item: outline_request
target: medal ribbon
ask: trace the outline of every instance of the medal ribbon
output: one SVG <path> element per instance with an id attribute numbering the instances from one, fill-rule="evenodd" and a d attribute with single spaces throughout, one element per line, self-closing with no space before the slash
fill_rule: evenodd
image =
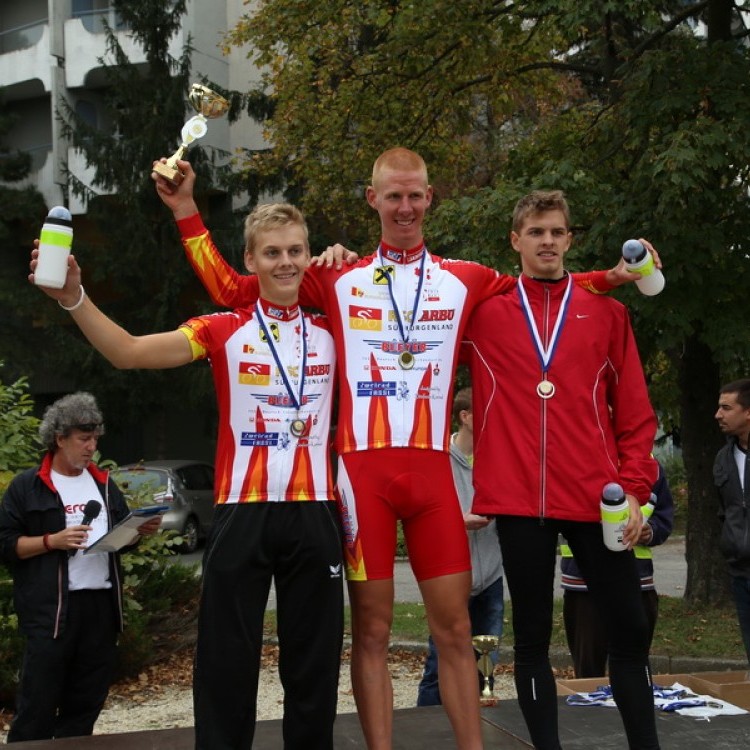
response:
<path id="1" fill-rule="evenodd" d="M 406 329 L 397 303 L 393 291 L 393 284 L 390 273 L 386 272 L 385 274 L 393 309 L 397 322 L 401 339 L 404 344 L 408 343 L 413 326 L 416 320 L 423 282 L 426 253 L 426 248 L 424 248 L 420 259 L 419 278 L 412 311 L 411 321 Z M 381 268 L 384 268 L 381 246 L 378 246 L 378 258 L 380 262 Z"/>
<path id="2" fill-rule="evenodd" d="M 288 394 L 294 406 L 299 413 L 302 404 L 305 380 L 307 350 L 305 318 L 300 309 L 299 316 L 301 321 L 302 353 L 301 357 L 299 383 L 299 395 L 295 394 L 286 369 L 282 364 L 271 334 L 261 311 L 260 303 L 256 301 L 254 308 L 258 319 L 259 325 L 264 334 L 279 371 Z"/>
<path id="3" fill-rule="evenodd" d="M 568 274 L 568 282 L 547 347 L 545 348 L 542 342 L 527 295 L 524 288 L 522 276 L 519 276 L 517 286 L 522 309 L 534 344 L 543 374 L 545 378 L 551 364 L 567 313 L 569 303 L 573 285 L 572 277 Z"/>

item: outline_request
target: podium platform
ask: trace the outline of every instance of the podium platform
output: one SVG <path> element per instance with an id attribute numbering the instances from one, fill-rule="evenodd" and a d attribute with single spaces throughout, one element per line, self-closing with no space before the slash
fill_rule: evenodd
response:
<path id="1" fill-rule="evenodd" d="M 750 747 L 750 715 L 717 717 L 708 722 L 673 714 L 657 713 L 657 725 L 663 747 L 685 750 L 733 750 Z M 562 746 L 567 750 L 622 750 L 626 745 L 619 713 L 614 709 L 598 707 L 571 707 L 561 698 L 559 702 L 559 721 Z M 193 728 L 180 728 L 94 736 L 90 737 L 16 743 L 19 750 L 170 750 L 193 750 Z M 455 744 L 447 716 L 441 707 L 398 709 L 394 714 L 393 750 L 453 750 Z M 496 707 L 482 708 L 482 731 L 485 748 L 495 750 L 519 750 L 532 747 L 517 701 L 501 701 Z M 357 715 L 351 713 L 338 715 L 335 726 L 335 747 L 350 750 L 365 750 L 365 745 Z M 283 747 L 280 720 L 258 722 L 254 750 L 279 750 Z"/>

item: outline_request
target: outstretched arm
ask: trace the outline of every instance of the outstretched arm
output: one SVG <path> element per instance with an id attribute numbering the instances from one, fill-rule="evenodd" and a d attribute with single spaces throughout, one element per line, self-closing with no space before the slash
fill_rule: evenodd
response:
<path id="1" fill-rule="evenodd" d="M 597 271 L 571 274 L 576 284 L 594 293 L 607 293 L 618 287 L 627 283 L 636 281 L 641 278 L 641 274 L 628 271 L 625 260 L 621 258 L 616 266 L 606 271 Z M 640 240 L 653 257 L 655 265 L 660 269 L 662 265 L 658 253 L 649 241 L 642 238 Z"/>
<path id="2" fill-rule="evenodd" d="M 81 270 L 74 256 L 70 254 L 65 285 L 62 289 L 39 287 L 43 292 L 69 310 L 71 316 L 91 344 L 118 369 L 130 369 L 134 368 L 157 369 L 176 367 L 191 362 L 193 358 L 188 338 L 179 330 L 143 336 L 133 336 L 105 315 L 87 296 L 81 284 Z M 32 251 L 30 282 L 34 283 L 34 274 L 38 261 L 38 248 Z"/>

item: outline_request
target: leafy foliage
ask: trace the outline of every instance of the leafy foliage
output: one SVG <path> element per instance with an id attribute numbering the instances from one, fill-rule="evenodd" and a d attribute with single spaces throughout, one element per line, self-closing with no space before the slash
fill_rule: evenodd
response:
<path id="1" fill-rule="evenodd" d="M 322 216 L 342 238 L 363 241 L 368 211 L 361 197 L 374 158 L 384 148 L 399 144 L 417 149 L 429 160 L 439 195 L 489 183 L 502 165 L 503 155 L 517 136 L 507 126 L 512 122 L 538 118 L 538 98 L 508 86 L 510 70 L 544 51 L 534 33 L 525 33 L 522 20 L 511 8 L 486 0 L 468 5 L 442 0 L 419 4 L 381 0 L 365 3 L 337 0 L 323 5 L 295 0 L 268 0 L 241 19 L 226 39 L 230 45 L 248 45 L 250 57 L 266 71 L 257 94 L 266 94 L 273 103 L 266 122 L 273 150 L 249 154 L 245 168 L 256 175 L 284 170 L 308 214 Z M 551 85 L 551 79 L 540 75 L 539 90 L 545 93 L 545 107 L 551 108 L 566 93 Z"/>
<path id="2" fill-rule="evenodd" d="M 383 148 L 404 144 L 426 157 L 439 201 L 426 233 L 432 250 L 513 270 L 514 259 L 504 252 L 511 208 L 517 198 L 534 188 L 562 188 L 572 203 L 577 243 L 569 264 L 573 268 L 610 267 L 618 259 L 622 242 L 632 235 L 651 238 L 665 261 L 667 288 L 657 299 L 643 298 L 633 288 L 617 293 L 630 307 L 656 407 L 665 427 L 681 429 L 690 497 L 688 526 L 689 598 L 706 602 L 726 596 L 725 569 L 719 555 L 711 463 L 720 440 L 712 418 L 718 384 L 738 376 L 750 363 L 750 344 L 741 315 L 750 272 L 747 244 L 750 148 L 750 57 L 746 30 L 748 3 L 729 0 L 628 0 L 621 2 L 542 0 L 456 4 L 445 0 L 356 2 L 337 0 L 322 5 L 303 0 L 268 0 L 252 7 L 227 37 L 228 45 L 248 45 L 249 55 L 266 70 L 259 92 L 272 99 L 265 126 L 273 150 L 248 155 L 247 170 L 257 173 L 283 165 L 306 210 L 327 218 L 339 240 L 363 241 L 368 212 L 361 195 L 372 161 Z"/>
<path id="3" fill-rule="evenodd" d="M 24 376 L 7 386 L 0 380 L 0 492 L 4 492 L 7 485 L 17 471 L 31 466 L 38 460 L 40 448 L 37 432 L 39 421 L 33 414 L 34 402 L 28 391 L 28 381 Z M 4 366 L 0 361 L 0 369 Z"/>

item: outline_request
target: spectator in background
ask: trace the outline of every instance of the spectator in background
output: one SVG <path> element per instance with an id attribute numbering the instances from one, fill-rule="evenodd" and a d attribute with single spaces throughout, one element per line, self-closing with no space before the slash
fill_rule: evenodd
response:
<path id="1" fill-rule="evenodd" d="M 715 417 L 721 430 L 727 437 L 727 444 L 717 452 L 713 469 L 714 481 L 718 491 L 722 526 L 720 544 L 721 550 L 727 561 L 733 594 L 743 641 L 749 664 L 750 660 L 750 516 L 748 512 L 750 505 L 750 482 L 748 478 L 747 450 L 750 433 L 750 379 L 741 379 L 721 387 L 718 407 Z"/>
<path id="2" fill-rule="evenodd" d="M 491 635 L 502 636 L 504 607 L 503 594 L 502 557 L 498 543 L 495 521 L 472 513 L 471 508 L 474 494 L 472 480 L 473 454 L 473 421 L 471 388 L 463 388 L 455 394 L 453 405 L 453 417 L 459 429 L 451 436 L 450 453 L 452 470 L 469 542 L 472 568 L 472 587 L 468 605 L 472 635 Z M 423 675 L 418 688 L 417 706 L 441 705 L 438 669 L 438 652 L 430 635 Z M 484 676 L 479 672 L 479 689 L 483 688 Z M 493 663 L 497 662 L 497 652 L 493 652 Z M 490 676 L 490 687 L 495 681 Z"/>
<path id="3" fill-rule="evenodd" d="M 107 473 L 92 462 L 100 436 L 104 433 L 103 417 L 93 395 L 80 391 L 61 398 L 48 407 L 39 426 L 40 439 L 47 450 L 40 466 L 25 470 L 11 481 L 0 506 L 0 559 L 9 565 L 14 579 L 14 604 L 21 632 L 27 637 L 16 700 L 17 710 L 7 737 L 7 743 L 90 735 L 107 697 L 116 656 L 117 635 L 123 630 L 121 554 L 115 553 L 75 554 L 99 538 L 130 513 L 122 493 Z M 93 499 L 101 505 L 98 516 L 86 524 L 82 523 L 86 504 Z M 145 521 L 137 530 L 142 536 L 157 533 L 161 517 Z"/>
<path id="4" fill-rule="evenodd" d="M 563 616 L 567 640 L 577 678 L 597 677 L 605 674 L 607 662 L 608 648 L 606 628 L 568 544 L 561 544 L 561 564 L 563 596 Z M 641 530 L 639 540 L 634 549 L 641 585 L 643 603 L 649 627 L 649 645 L 652 641 L 658 615 L 658 597 L 655 587 L 652 548 L 665 542 L 671 533 L 673 525 L 674 507 L 672 495 L 663 468 L 660 463 L 658 479 L 652 490 L 651 499 L 642 509 L 645 521 Z"/>

